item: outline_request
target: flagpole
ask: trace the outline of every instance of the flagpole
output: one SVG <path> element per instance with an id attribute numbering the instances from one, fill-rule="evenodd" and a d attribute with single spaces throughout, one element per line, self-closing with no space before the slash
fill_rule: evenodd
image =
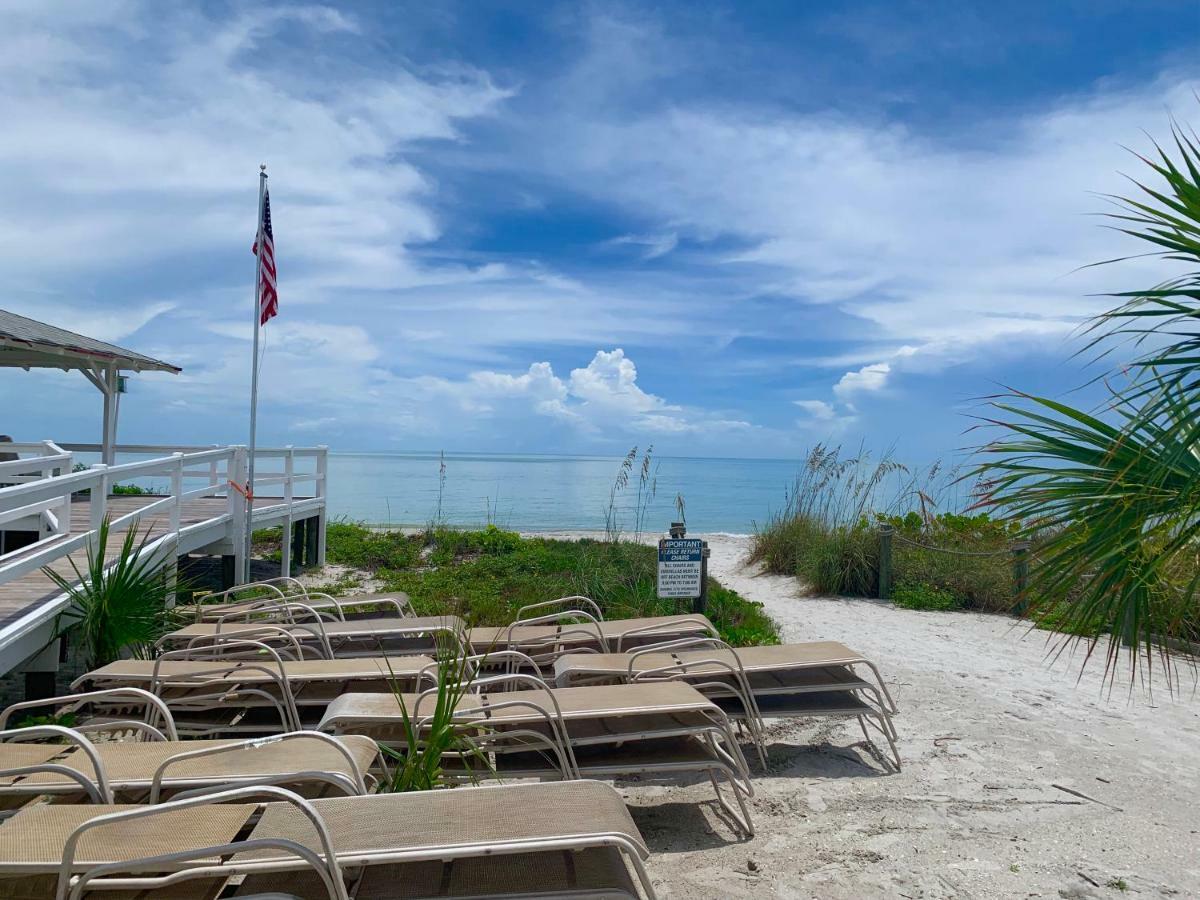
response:
<path id="1" fill-rule="evenodd" d="M 253 510 L 257 408 L 259 343 L 261 315 L 261 289 L 263 242 L 263 222 L 264 200 L 267 179 L 266 164 L 261 164 L 256 237 L 256 267 L 253 296 L 253 339 L 249 433 L 247 478 L 245 488 L 246 509 L 245 518 L 243 584 L 251 581 L 252 516 Z"/>

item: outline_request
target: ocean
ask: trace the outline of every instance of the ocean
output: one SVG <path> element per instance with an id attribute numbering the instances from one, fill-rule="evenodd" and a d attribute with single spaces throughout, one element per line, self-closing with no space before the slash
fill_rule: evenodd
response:
<path id="1" fill-rule="evenodd" d="M 619 457 L 524 454 L 446 453 L 441 495 L 441 518 L 447 525 L 480 526 L 492 522 L 503 528 L 525 531 L 604 530 L 611 489 L 622 463 Z M 642 531 L 663 533 L 675 517 L 675 497 L 682 494 L 689 532 L 750 533 L 785 502 L 786 492 L 804 461 L 661 457 L 653 459 L 650 474 L 655 483 L 655 493 L 646 505 Z M 330 516 L 377 524 L 421 526 L 438 518 L 440 456 L 436 453 L 385 454 L 330 451 L 328 498 Z M 614 507 L 619 526 L 625 531 L 635 530 L 639 473 L 635 468 Z"/>

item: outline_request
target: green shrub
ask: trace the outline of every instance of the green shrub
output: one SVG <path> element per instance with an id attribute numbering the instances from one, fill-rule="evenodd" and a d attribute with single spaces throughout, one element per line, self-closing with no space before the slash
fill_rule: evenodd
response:
<path id="1" fill-rule="evenodd" d="M 513 621 L 522 606 L 570 595 L 584 595 L 596 601 L 608 619 L 671 614 L 685 609 L 675 601 L 656 597 L 656 548 L 628 542 L 526 538 L 491 526 L 477 532 L 437 527 L 419 535 L 404 536 L 394 532 L 373 532 L 350 522 L 331 522 L 327 545 L 329 560 L 370 571 L 386 590 L 405 591 L 419 615 L 438 615 L 453 611 L 476 625 L 501 625 Z M 709 617 L 731 644 L 778 643 L 778 630 L 759 604 L 752 603 L 709 578 Z"/>
<path id="2" fill-rule="evenodd" d="M 943 611 L 963 608 L 961 600 L 948 591 L 924 582 L 903 582 L 896 585 L 893 591 L 893 599 L 896 605 L 907 609 Z"/>
<path id="3" fill-rule="evenodd" d="M 892 525 L 896 530 L 893 540 L 893 570 L 895 583 L 925 584 L 954 596 L 958 607 L 997 612 L 1010 612 L 1016 601 L 1011 547 L 1015 531 L 1011 523 L 982 514 L 970 516 L 946 513 L 925 519 L 912 511 L 907 516 L 877 516 L 878 523 Z"/>
<path id="4" fill-rule="evenodd" d="M 344 521 L 333 521 L 326 526 L 326 553 L 328 562 L 375 571 L 382 568 L 401 569 L 411 567 L 419 562 L 423 543 L 422 535 L 408 535 L 398 531 L 373 531 L 360 524 Z"/>

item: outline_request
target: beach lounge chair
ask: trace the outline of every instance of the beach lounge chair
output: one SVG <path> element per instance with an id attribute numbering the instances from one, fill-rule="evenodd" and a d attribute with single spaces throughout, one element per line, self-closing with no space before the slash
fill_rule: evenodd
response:
<path id="1" fill-rule="evenodd" d="M 262 642 L 231 640 L 166 652 L 153 660 L 120 660 L 78 678 L 72 688 L 132 686 L 147 689 L 171 710 L 180 733 L 187 736 L 268 735 L 315 726 L 332 699 L 347 691 L 374 692 L 418 689 L 420 680 L 436 663 L 426 656 L 360 657 L 345 659 L 284 659 L 276 649 Z"/>
<path id="2" fill-rule="evenodd" d="M 391 658 L 360 656 L 350 659 L 285 659 L 275 648 L 261 642 L 229 640 L 190 649 L 169 650 L 153 660 L 119 660 L 78 678 L 72 688 L 112 688 L 116 686 L 136 686 L 152 693 L 172 712 L 178 732 L 190 737 L 266 736 L 284 731 L 299 731 L 317 724 L 331 700 L 349 690 L 364 692 L 418 689 L 420 677 L 435 663 L 427 656 L 398 656 Z"/>
<path id="3" fill-rule="evenodd" d="M 873 744 L 868 725 L 883 735 L 891 752 L 891 759 L 898 771 L 900 763 L 892 717 L 897 708 L 874 662 L 836 641 L 734 648 L 714 638 L 692 638 L 641 648 L 626 654 L 577 653 L 560 655 L 554 662 L 554 681 L 559 687 L 666 679 L 681 680 L 697 686 L 737 720 L 745 721 L 761 750 L 763 717 L 832 717 L 857 719 L 869 743 Z M 870 680 L 859 673 L 860 667 L 869 671 Z"/>
<path id="4" fill-rule="evenodd" d="M 527 671 L 481 677 L 469 692 L 458 698 L 454 719 L 476 748 L 490 755 L 493 767 L 482 770 L 466 761 L 469 781 L 493 776 L 509 778 L 594 778 L 707 776 L 719 802 L 740 830 L 752 836 L 753 826 L 745 799 L 754 796 L 749 771 L 726 712 L 690 685 L 675 681 L 576 688 L 551 688 Z M 426 727 L 437 700 L 436 688 L 417 694 L 390 695 L 346 693 L 330 703 L 319 729 L 335 734 L 364 734 L 390 746 L 405 746 L 405 721 L 411 721 L 419 733 Z M 717 779 L 731 787 L 737 808 L 727 803 Z"/>
<path id="5" fill-rule="evenodd" d="M 249 639 L 270 642 L 289 654 L 297 646 L 301 655 L 310 658 L 337 658 L 427 653 L 437 648 L 439 640 L 448 640 L 457 644 L 466 624 L 454 615 L 423 617 L 413 616 L 343 620 L 299 603 L 289 601 L 275 605 L 274 609 L 257 611 L 249 621 L 244 612 L 221 617 L 215 621 L 193 623 L 159 638 L 159 647 L 195 647 L 231 639 Z"/>
<path id="6" fill-rule="evenodd" d="M 176 740 L 178 736 L 170 710 L 164 702 L 152 692 L 130 685 L 120 685 L 61 696 L 14 703 L 0 711 L 0 730 L 21 726 L 32 710 L 42 713 L 51 709 L 61 724 L 67 722 L 80 733 L 137 740 Z"/>
<path id="7" fill-rule="evenodd" d="M 324 608 L 341 611 L 340 617 L 345 618 L 347 609 L 356 614 L 367 607 L 383 615 L 411 615 L 407 595 L 402 592 L 382 594 L 366 594 L 345 598 L 335 598 L 325 593 L 311 590 L 300 580 L 287 576 L 280 577 L 239 585 L 220 592 L 206 594 L 198 602 L 176 605 L 175 610 L 186 618 L 198 621 L 213 620 L 224 615 L 246 611 L 275 602 L 298 601 L 319 609 Z"/>
<path id="8" fill-rule="evenodd" d="M 540 670 L 548 672 L 557 656 L 570 652 L 616 653 L 647 644 L 688 637 L 719 635 L 715 627 L 704 615 L 690 614 L 606 620 L 596 602 L 581 596 L 572 596 L 522 607 L 514 623 L 504 626 L 474 627 L 467 631 L 466 640 L 472 653 L 485 653 L 492 649 L 520 651 L 533 658 Z"/>
<path id="9" fill-rule="evenodd" d="M 323 593 L 309 591 L 302 594 L 285 594 L 235 602 L 216 602 L 189 606 L 183 612 L 197 621 L 240 620 L 248 621 L 261 616 L 272 617 L 276 610 L 281 610 L 280 619 L 292 621 L 292 615 L 286 608 L 292 604 L 300 604 L 304 608 L 316 610 L 336 620 L 371 618 L 402 618 L 415 616 L 405 594 L 374 594 L 339 598 Z"/>
<path id="10" fill-rule="evenodd" d="M 363 795 L 374 783 L 366 773 L 382 763 L 376 742 L 355 735 L 335 738 L 323 733 L 307 731 L 289 733 L 270 738 L 238 741 L 111 741 L 95 743 L 77 730 L 54 725 L 0 731 L 0 798 L 82 794 L 94 802 L 158 802 L 175 791 L 246 784 L 272 784 L 339 795 Z M 34 744 L 24 742 L 49 739 L 60 743 Z"/>
<path id="11" fill-rule="evenodd" d="M 653 887 L 644 866 L 649 851 L 618 794 L 610 787 L 592 780 L 310 800 L 273 786 L 237 788 L 183 798 L 155 806 L 38 806 L 26 808 L 0 826 L 0 879 L 2 895 L 67 900 L 104 888 L 148 892 L 132 896 L 154 898 L 154 888 L 193 889 L 198 897 L 213 896 L 237 876 L 247 876 L 238 894 L 349 900 L 347 878 L 353 881 L 358 897 L 617 897 L 654 899 Z"/>

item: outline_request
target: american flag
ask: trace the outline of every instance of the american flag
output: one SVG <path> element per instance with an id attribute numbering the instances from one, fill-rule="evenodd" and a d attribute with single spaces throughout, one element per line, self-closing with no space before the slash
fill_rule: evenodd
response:
<path id="1" fill-rule="evenodd" d="M 259 245 L 257 237 L 251 252 L 260 256 L 261 270 L 259 289 L 259 302 L 260 324 L 265 325 L 267 321 L 278 313 L 278 298 L 276 286 L 276 270 L 269 196 L 269 190 L 264 197 L 260 234 L 262 241 L 262 254 L 259 254 Z"/>

